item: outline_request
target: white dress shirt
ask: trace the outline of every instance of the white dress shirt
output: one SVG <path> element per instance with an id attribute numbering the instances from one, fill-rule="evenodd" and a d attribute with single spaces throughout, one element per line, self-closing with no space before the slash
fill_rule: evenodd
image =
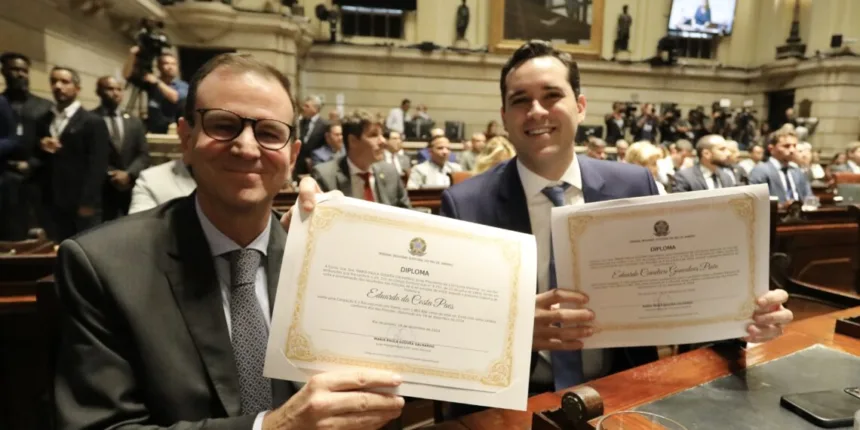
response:
<path id="1" fill-rule="evenodd" d="M 405 125 L 405 118 L 404 111 L 399 107 L 392 109 L 389 113 L 386 120 L 386 126 L 389 130 L 396 131 L 402 134 L 404 133 Z"/>
<path id="2" fill-rule="evenodd" d="M 705 179 L 707 185 L 707 189 L 711 190 L 723 187 L 728 187 L 732 184 L 726 184 L 716 183 L 715 182 L 713 175 L 716 175 L 717 179 L 715 180 L 720 181 L 720 177 L 719 168 L 712 172 L 708 168 L 703 165 L 699 164 L 699 168 Z"/>
<path id="3" fill-rule="evenodd" d="M 550 181 L 529 170 L 517 159 L 517 167 L 526 198 L 532 232 L 536 239 L 537 249 L 537 282 L 538 294 L 549 290 L 549 272 L 551 237 L 551 210 L 554 206 L 547 196 L 542 193 L 543 189 L 549 186 L 555 186 L 564 183 L 571 185 L 564 191 L 564 205 L 580 205 L 585 203 L 582 187 L 582 175 L 575 155 L 573 160 L 562 176 L 560 181 Z M 604 375 L 608 373 L 608 369 L 603 369 L 603 362 L 612 363 L 607 357 L 608 350 L 592 349 L 582 350 L 583 372 L 586 380 L 591 380 Z M 551 361 L 549 351 L 540 351 L 538 355 L 547 361 Z M 562 288 L 569 287 L 561 284 Z"/>
<path id="4" fill-rule="evenodd" d="M 852 160 L 848 160 L 846 165 L 850 168 L 851 172 L 856 174 L 860 174 L 860 166 L 859 166 Z"/>
<path id="5" fill-rule="evenodd" d="M 50 132 L 52 137 L 59 138 L 62 134 L 68 124 L 69 120 L 81 107 L 81 103 L 78 101 L 74 101 L 62 111 L 58 111 L 55 106 L 51 108 L 54 115 L 50 127 Z"/>
<path id="6" fill-rule="evenodd" d="M 794 180 L 790 175 L 786 175 L 782 170 L 783 167 L 781 163 L 773 157 L 770 157 L 769 162 L 776 166 L 787 199 L 792 200 L 799 196 L 799 192 L 796 184 Z M 789 195 L 789 190 L 787 186 L 787 182 L 791 184 L 791 188 L 795 195 Z"/>
<path id="7" fill-rule="evenodd" d="M 347 162 L 349 170 L 352 197 L 356 198 L 363 199 L 364 195 L 364 180 L 360 173 L 366 173 L 360 169 L 347 157 Z M 375 179 L 372 170 L 368 170 L 369 174 L 368 178 L 369 184 L 373 194 L 374 201 L 378 201 L 378 198 L 375 187 Z"/>
<path id="8" fill-rule="evenodd" d="M 198 201 L 195 197 L 196 212 L 213 257 L 216 275 L 221 292 L 223 309 L 229 334 L 232 342 L 232 326 L 230 309 L 231 287 L 231 278 L 229 258 L 228 253 L 242 248 L 213 225 L 202 211 Z M 264 264 L 261 264 L 257 269 L 255 277 L 255 294 L 263 315 L 267 329 L 270 328 L 271 320 L 269 304 L 267 276 Z M 266 256 L 270 237 L 271 225 L 271 219 L 269 219 L 263 232 L 249 244 L 246 248 L 254 249 Z M 258 430 L 262 428 L 263 417 L 267 411 L 258 413 L 253 426 L 253 430 Z"/>
<path id="9" fill-rule="evenodd" d="M 446 162 L 441 166 L 429 160 L 415 166 L 411 171 L 407 184 L 407 189 L 415 189 L 427 187 L 447 187 L 451 185 L 451 181 L 449 175 L 450 173 L 462 171 L 458 163 Z"/>

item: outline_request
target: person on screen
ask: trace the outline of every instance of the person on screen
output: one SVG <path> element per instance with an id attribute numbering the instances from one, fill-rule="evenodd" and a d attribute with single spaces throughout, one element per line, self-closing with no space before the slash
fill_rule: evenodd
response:
<path id="1" fill-rule="evenodd" d="M 697 8 L 694 17 L 694 21 L 696 25 L 703 26 L 708 25 L 711 21 L 711 11 L 709 3 L 709 0 L 702 0 L 702 4 Z"/>

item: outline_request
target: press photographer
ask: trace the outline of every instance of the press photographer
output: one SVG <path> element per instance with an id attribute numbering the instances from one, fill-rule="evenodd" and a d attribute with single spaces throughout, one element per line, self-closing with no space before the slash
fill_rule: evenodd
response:
<path id="1" fill-rule="evenodd" d="M 645 140 L 655 142 L 657 137 L 659 119 L 654 111 L 654 105 L 651 103 L 645 103 L 642 108 L 642 115 L 637 118 L 633 132 L 634 140 L 637 141 Z"/>
<path id="2" fill-rule="evenodd" d="M 166 38 L 159 30 L 159 26 L 149 21 L 143 21 L 141 30 L 137 38 L 137 45 L 131 48 L 123 69 L 123 75 L 130 84 L 147 94 L 147 116 L 145 120 L 148 131 L 154 133 L 166 133 L 170 124 L 176 121 L 178 115 L 181 111 L 181 103 L 187 97 L 188 89 L 188 84 L 177 77 L 179 73 L 177 57 L 165 50 L 169 45 Z M 155 76 L 152 69 L 153 60 L 157 62 L 159 77 Z M 131 96 L 130 105 L 134 103 L 135 97 Z"/>
<path id="3" fill-rule="evenodd" d="M 625 117 L 625 104 L 622 102 L 613 102 L 613 111 L 605 116 L 606 142 L 610 145 L 614 146 L 616 141 L 624 138 L 627 125 L 627 120 Z"/>
<path id="4" fill-rule="evenodd" d="M 747 106 L 745 106 L 736 113 L 734 117 L 734 123 L 732 129 L 732 138 L 738 142 L 741 150 L 745 150 L 751 146 L 754 141 L 758 138 L 758 121 L 756 117 L 757 111 Z"/>

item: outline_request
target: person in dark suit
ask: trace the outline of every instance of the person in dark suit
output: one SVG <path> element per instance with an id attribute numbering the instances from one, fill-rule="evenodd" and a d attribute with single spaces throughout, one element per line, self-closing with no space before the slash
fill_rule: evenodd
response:
<path id="1" fill-rule="evenodd" d="M 581 351 L 580 339 L 590 336 L 592 332 L 588 324 L 596 316 L 586 308 L 587 296 L 556 285 L 550 242 L 550 215 L 551 207 L 657 194 L 654 179 L 645 167 L 575 156 L 574 142 L 578 125 L 584 118 L 587 99 L 581 94 L 579 72 L 569 55 L 555 50 L 549 42 L 531 41 L 520 47 L 501 70 L 500 84 L 503 103 L 502 118 L 518 156 L 477 176 L 451 187 L 442 194 L 441 214 L 453 218 L 536 235 L 538 270 L 530 394 L 561 390 L 611 373 L 656 360 L 658 356 L 654 347 Z M 758 299 L 755 320 L 758 324 L 748 327 L 749 341 L 763 341 L 781 334 L 781 325 L 790 322 L 793 314 L 781 306 L 789 296 L 783 291 L 771 291 Z M 453 404 L 452 415 L 460 415 L 476 409 Z M 558 304 L 575 304 L 583 307 L 579 309 L 562 308 Z"/>
<path id="2" fill-rule="evenodd" d="M 343 155 L 343 138 L 342 125 L 335 123 L 336 124 L 329 123 L 325 135 L 325 140 L 326 144 L 314 150 L 311 154 L 312 165 L 320 164 L 331 160 L 339 156 Z"/>
<path id="3" fill-rule="evenodd" d="M 296 178 L 310 172 L 309 163 L 307 160 L 311 160 L 311 154 L 317 149 L 325 145 L 325 134 L 328 127 L 328 122 L 320 116 L 321 104 L 320 98 L 316 96 L 310 96 L 305 98 L 301 106 L 301 115 L 298 121 L 298 136 L 302 143 L 299 158 L 294 174 Z"/>
<path id="4" fill-rule="evenodd" d="M 719 135 L 706 135 L 697 142 L 696 149 L 698 157 L 698 161 L 695 165 L 681 169 L 675 173 L 673 192 L 679 192 L 709 190 L 727 187 L 731 187 L 736 185 L 733 174 L 728 171 L 729 148 L 724 138 Z"/>
<path id="5" fill-rule="evenodd" d="M 13 112 L 14 130 L 19 143 L 17 148 L 0 161 L 0 180 L 3 184 L 0 194 L 0 204 L 13 209 L 0 214 L 0 223 L 6 227 L 1 240 L 24 240 L 30 228 L 40 226 L 47 228 L 50 223 L 48 212 L 42 204 L 40 184 L 45 178 L 36 174 L 41 160 L 36 156 L 39 148 L 38 120 L 50 112 L 52 105 L 50 101 L 32 94 L 29 90 L 29 72 L 31 63 L 28 57 L 18 53 L 8 52 L 0 55 L 0 71 L 6 83 L 6 90 L 2 93 L 11 106 Z"/>
<path id="6" fill-rule="evenodd" d="M 793 158 L 798 139 L 796 134 L 792 129 L 782 128 L 768 135 L 768 151 L 771 158 L 755 166 L 750 174 L 750 184 L 768 184 L 769 194 L 778 198 L 780 203 L 788 203 L 794 201 L 802 201 L 807 197 L 813 195 L 810 184 L 805 175 L 800 169 L 790 164 Z"/>
<path id="7" fill-rule="evenodd" d="M 114 78 L 107 75 L 97 81 L 97 94 L 102 104 L 92 112 L 103 118 L 108 128 L 111 141 L 107 177 L 104 183 L 103 200 L 103 220 L 108 221 L 128 214 L 131 201 L 131 191 L 139 174 L 151 164 L 146 137 L 146 130 L 143 122 L 120 111 L 123 95 L 122 85 Z"/>
<path id="8" fill-rule="evenodd" d="M 75 70 L 59 66 L 53 68 L 50 74 L 50 83 L 57 106 L 41 121 L 41 157 L 46 163 L 50 180 L 43 192 L 49 198 L 55 231 L 48 231 L 49 236 L 58 243 L 78 233 L 98 225 L 101 221 L 102 197 L 102 188 L 108 165 L 108 158 L 111 142 L 105 122 L 97 115 L 82 108 L 77 98 L 80 91 L 80 77 Z"/>
<path id="9" fill-rule="evenodd" d="M 14 117 L 14 113 L 6 98 L 0 94 L 0 165 L 5 165 L 8 155 L 17 150 L 19 144 Z M 10 205 L 2 196 L 4 192 L 4 176 L 0 173 L 0 221 L 4 220 L 8 218 L 7 212 L 17 209 Z M 4 224 L 0 224 L 0 240 L 4 240 L 11 235 L 7 230 L 8 226 Z"/>
<path id="10" fill-rule="evenodd" d="M 384 162 L 385 140 L 383 135 L 381 122 L 368 112 L 359 110 L 346 116 L 342 123 L 346 154 L 331 161 L 314 166 L 311 175 L 323 191 L 339 190 L 347 196 L 405 208 L 411 208 L 411 204 L 405 187 L 393 165 Z"/>
<path id="11" fill-rule="evenodd" d="M 605 116 L 604 121 L 606 132 L 606 136 L 605 141 L 610 145 L 614 146 L 616 141 L 625 137 L 626 121 L 624 117 L 625 108 L 625 104 L 620 102 L 613 102 L 613 111 Z"/>
<path id="12" fill-rule="evenodd" d="M 56 428 L 287 429 L 322 428 L 377 428 L 399 415 L 404 401 L 397 395 L 374 393 L 369 390 L 398 386 L 400 376 L 380 371 L 321 372 L 300 388 L 286 381 L 271 381 L 263 376 L 263 365 L 271 313 L 287 235 L 270 206 L 289 175 L 301 143 L 292 139 L 293 111 L 287 78 L 277 69 L 250 57 L 223 53 L 202 66 L 191 81 L 186 112 L 177 125 L 184 161 L 192 167 L 197 184 L 196 192 L 146 212 L 125 217 L 64 242 L 58 251 L 57 280 L 62 320 L 55 379 Z"/>
<path id="13" fill-rule="evenodd" d="M 17 150 L 20 141 L 19 140 L 16 131 L 16 125 L 14 116 L 14 112 L 5 96 L 0 95 L 0 161 L 4 161 L 7 156 Z"/>

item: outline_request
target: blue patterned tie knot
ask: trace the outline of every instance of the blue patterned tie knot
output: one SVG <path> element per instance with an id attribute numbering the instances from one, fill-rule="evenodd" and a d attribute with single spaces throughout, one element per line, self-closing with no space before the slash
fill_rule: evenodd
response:
<path id="1" fill-rule="evenodd" d="M 570 187 L 571 184 L 563 183 L 559 185 L 546 187 L 541 192 L 552 202 L 554 206 L 558 207 L 564 205 L 564 194 L 566 190 Z"/>

